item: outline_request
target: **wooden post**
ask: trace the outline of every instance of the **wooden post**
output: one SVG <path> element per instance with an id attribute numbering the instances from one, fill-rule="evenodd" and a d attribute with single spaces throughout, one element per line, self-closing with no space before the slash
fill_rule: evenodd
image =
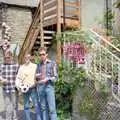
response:
<path id="1" fill-rule="evenodd" d="M 40 37 L 41 43 L 41 47 L 44 47 L 44 38 L 43 25 L 43 18 L 44 20 L 43 15 L 43 0 L 39 1 L 41 2 L 40 5 Z"/>
<path id="2" fill-rule="evenodd" d="M 79 25 L 79 29 L 81 25 L 81 13 L 80 15 L 81 11 L 81 0 L 78 0 L 77 3 L 78 9 L 79 13 L 78 11 L 79 15 L 78 13 Z"/>
<path id="3" fill-rule="evenodd" d="M 63 8 L 63 30 L 64 32 L 66 28 L 66 24 L 65 15 L 65 0 L 63 0 L 63 6 L 62 4 Z"/>
<path id="4" fill-rule="evenodd" d="M 58 64 L 61 60 L 61 43 L 59 39 L 61 32 L 61 0 L 57 0 L 57 53 L 56 58 L 57 56 L 56 60 Z"/>

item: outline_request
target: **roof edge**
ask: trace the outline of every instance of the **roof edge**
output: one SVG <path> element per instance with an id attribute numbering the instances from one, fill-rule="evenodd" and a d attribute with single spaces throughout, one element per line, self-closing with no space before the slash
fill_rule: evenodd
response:
<path id="1" fill-rule="evenodd" d="M 28 8 L 35 8 L 39 5 L 35 4 L 37 5 L 30 5 L 32 6 L 28 5 L 16 4 L 10 3 L 12 4 L 5 2 L 0 2 L 0 4 L 5 4 L 9 6 L 21 7 Z"/>

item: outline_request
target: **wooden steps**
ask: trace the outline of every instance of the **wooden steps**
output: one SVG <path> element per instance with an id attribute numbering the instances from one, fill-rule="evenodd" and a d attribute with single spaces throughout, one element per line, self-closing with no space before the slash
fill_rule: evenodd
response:
<path id="1" fill-rule="evenodd" d="M 51 41 L 53 37 L 53 34 L 56 32 L 54 31 L 43 30 L 45 31 L 43 32 L 44 34 L 44 38 L 43 36 L 44 40 L 44 46 L 48 46 L 47 47 L 51 46 Z M 34 52 L 35 50 L 35 52 L 38 51 L 38 50 L 41 45 L 41 39 L 40 34 L 37 38 L 37 39 L 33 47 L 32 51 Z"/>
<path id="2" fill-rule="evenodd" d="M 20 52 L 19 57 L 20 62 L 23 63 L 23 61 L 24 55 L 26 51 L 30 52 L 33 51 L 38 51 L 38 50 L 40 46 L 45 46 L 49 47 L 51 44 L 52 37 L 54 33 L 56 33 L 60 34 L 60 33 L 62 30 L 62 25 L 66 25 L 67 27 L 74 28 L 72 27 L 78 28 L 80 25 L 80 18 L 79 20 L 80 12 L 80 4 L 79 0 L 75 1 L 76 2 L 71 2 L 67 0 L 65 0 L 65 3 L 63 3 L 63 0 L 41 0 L 39 4 L 33 17 L 33 20 L 28 31 L 25 39 Z M 60 51 L 60 42 L 58 46 L 57 44 L 57 51 Z M 58 54 L 59 56 L 61 55 L 59 54 Z"/>

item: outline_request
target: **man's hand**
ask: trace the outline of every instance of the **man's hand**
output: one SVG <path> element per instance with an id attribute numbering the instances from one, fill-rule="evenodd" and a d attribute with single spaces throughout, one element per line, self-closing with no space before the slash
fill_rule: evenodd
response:
<path id="1" fill-rule="evenodd" d="M 8 80 L 6 79 L 2 79 L 1 82 L 3 84 L 7 84 L 8 82 Z"/>
<path id="2" fill-rule="evenodd" d="M 49 80 L 45 79 L 44 80 L 40 80 L 41 83 L 45 83 Z"/>
<path id="3" fill-rule="evenodd" d="M 44 84 L 48 82 L 49 79 L 47 77 L 44 79 L 37 82 L 43 84 Z"/>
<path id="4" fill-rule="evenodd" d="M 36 76 L 38 79 L 40 77 L 40 73 L 37 73 Z"/>

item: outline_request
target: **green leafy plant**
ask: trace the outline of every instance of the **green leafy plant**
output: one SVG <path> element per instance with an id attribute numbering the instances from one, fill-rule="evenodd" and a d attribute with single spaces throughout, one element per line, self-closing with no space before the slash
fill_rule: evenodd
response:
<path id="1" fill-rule="evenodd" d="M 66 65 L 62 63 L 63 64 L 59 64 L 58 70 L 59 76 L 59 78 L 55 85 L 56 97 L 57 107 L 57 111 L 59 111 L 58 116 L 58 117 L 62 116 L 66 116 L 70 117 L 70 116 L 72 112 L 72 106 L 73 98 L 75 90 L 79 87 L 84 87 L 85 81 L 85 73 L 84 69 L 80 68 L 70 68 Z"/>

